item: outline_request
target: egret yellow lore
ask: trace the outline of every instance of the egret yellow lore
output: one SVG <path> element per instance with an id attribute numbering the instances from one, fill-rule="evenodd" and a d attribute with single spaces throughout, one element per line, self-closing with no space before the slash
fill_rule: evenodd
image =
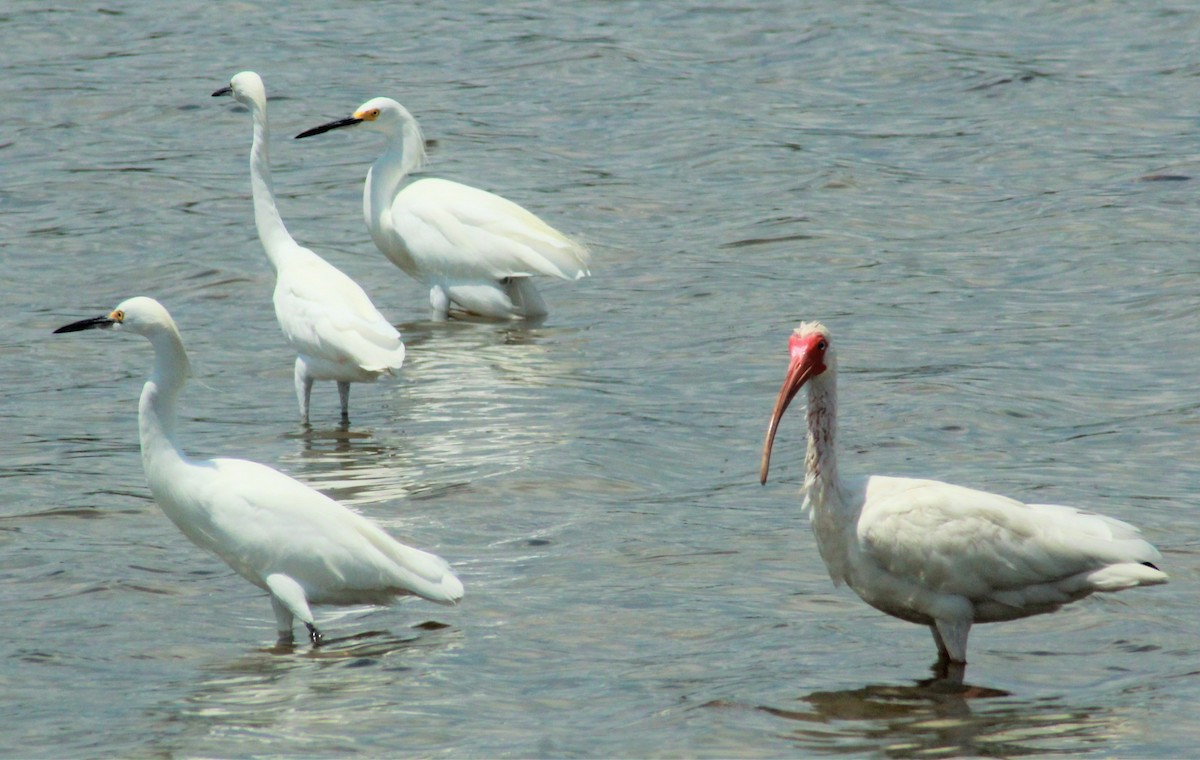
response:
<path id="1" fill-rule="evenodd" d="M 196 545 L 218 556 L 242 577 L 270 593 L 280 641 L 291 641 L 294 618 L 304 623 L 314 646 L 321 642 L 310 604 L 386 604 L 399 596 L 414 595 L 449 605 L 461 600 L 464 588 L 443 558 L 400 543 L 373 522 L 285 474 L 256 462 L 232 458 L 190 459 L 180 447 L 177 436 L 176 400 L 191 371 L 180 333 L 167 310 L 153 298 L 135 297 L 122 302 L 109 314 L 72 323 L 56 329 L 56 334 L 106 328 L 148 338 L 154 350 L 153 370 L 141 393 L 138 418 L 143 467 L 152 495 L 167 517 Z"/>
<path id="2" fill-rule="evenodd" d="M 230 95 L 249 109 L 253 125 L 250 170 L 255 222 L 259 239 L 277 276 L 273 299 L 276 317 L 287 340 L 297 352 L 294 379 L 302 423 L 308 424 L 311 392 L 314 380 L 336 380 L 343 422 L 348 422 L 350 383 L 375 381 L 381 374 L 391 374 L 402 366 L 406 350 L 398 330 L 377 310 L 364 290 L 351 278 L 311 250 L 299 245 L 287 231 L 276 205 L 269 162 L 269 130 L 265 87 L 258 73 L 247 71 L 235 75 L 228 86 L 215 91 L 212 96 Z"/>
<path id="3" fill-rule="evenodd" d="M 403 105 L 389 98 L 377 97 L 362 104 L 351 117 L 323 124 L 296 135 L 297 140 L 347 126 L 381 133 L 389 140 L 386 149 L 368 171 L 363 199 L 365 221 L 375 245 L 395 265 L 429 288 L 433 319 L 446 320 L 452 309 L 492 318 L 538 318 L 547 314 L 546 306 L 532 279 L 539 274 L 573 281 L 589 275 L 587 247 L 561 233 L 524 208 L 496 194 L 448 180 L 426 177 L 404 185 L 407 175 L 422 165 L 425 156 L 424 143 L 417 121 Z"/>

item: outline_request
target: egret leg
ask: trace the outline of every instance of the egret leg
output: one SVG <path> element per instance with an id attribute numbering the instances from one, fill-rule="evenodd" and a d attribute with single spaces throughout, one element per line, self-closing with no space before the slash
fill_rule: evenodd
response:
<path id="1" fill-rule="evenodd" d="M 350 389 L 350 382 L 338 381 L 337 384 L 341 407 L 341 418 L 343 423 L 349 423 L 348 408 Z"/>
<path id="2" fill-rule="evenodd" d="M 938 630 L 936 625 L 931 624 L 929 627 L 934 639 L 938 654 L 938 659 L 934 669 L 950 661 L 950 656 L 945 644 Z"/>
<path id="3" fill-rule="evenodd" d="M 447 321 L 449 317 L 450 301 L 449 294 L 442 285 L 434 285 L 430 291 L 430 300 L 432 311 L 432 319 L 435 321 Z"/>
<path id="4" fill-rule="evenodd" d="M 944 652 L 948 662 L 966 664 L 966 651 L 968 635 L 971 625 L 971 620 L 952 620 L 939 618 L 935 620 L 934 628 L 935 638 L 939 645 L 939 660 Z"/>
<path id="5" fill-rule="evenodd" d="M 305 363 L 302 357 L 297 357 L 295 364 L 294 380 L 297 397 L 299 403 L 301 420 L 302 424 L 308 424 L 309 418 L 309 408 L 313 379 L 309 374 Z"/>
<path id="6" fill-rule="evenodd" d="M 547 308 L 531 277 L 510 277 L 502 281 L 508 296 L 514 305 L 517 315 L 529 319 L 544 317 L 548 314 Z"/>
<path id="7" fill-rule="evenodd" d="M 293 623 L 293 615 L 286 605 L 273 594 L 271 594 L 272 607 L 276 618 L 278 637 L 280 642 L 291 642 L 293 639 L 292 627 Z"/>
<path id="8" fill-rule="evenodd" d="M 297 618 L 304 622 L 309 632 L 309 636 L 314 645 L 319 645 L 322 637 L 315 627 L 315 622 L 304 591 L 298 582 L 286 575 L 279 573 L 269 575 L 265 580 L 267 587 L 271 594 L 277 620 L 282 627 L 284 619 L 280 610 L 281 605 L 287 614 L 287 626 L 290 637 L 292 617 Z"/>
<path id="9" fill-rule="evenodd" d="M 932 669 L 935 676 L 935 680 L 944 683 L 961 685 L 964 683 L 966 663 L 960 662 L 953 662 L 948 660 L 934 665 Z"/>

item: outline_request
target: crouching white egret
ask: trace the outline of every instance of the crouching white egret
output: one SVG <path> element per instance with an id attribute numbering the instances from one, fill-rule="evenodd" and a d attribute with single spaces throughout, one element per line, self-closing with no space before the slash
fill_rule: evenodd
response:
<path id="1" fill-rule="evenodd" d="M 340 128 L 357 127 L 381 133 L 388 139 L 387 147 L 368 172 L 363 196 L 366 224 L 377 247 L 399 268 L 429 287 L 434 319 L 446 319 L 451 308 L 492 318 L 534 318 L 546 315 L 546 306 L 531 277 L 546 275 L 574 281 L 588 275 L 588 250 L 519 205 L 490 192 L 448 180 L 427 177 L 402 186 L 408 174 L 424 163 L 424 142 L 416 119 L 394 99 L 379 97 L 362 104 L 351 117 L 327 123 L 297 134 L 300 139 Z"/>

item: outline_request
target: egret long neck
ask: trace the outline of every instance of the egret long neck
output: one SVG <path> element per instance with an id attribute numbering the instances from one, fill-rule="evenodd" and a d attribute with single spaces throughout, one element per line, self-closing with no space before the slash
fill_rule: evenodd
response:
<path id="1" fill-rule="evenodd" d="M 252 102 L 250 106 L 253 122 L 253 140 L 250 157 L 250 171 L 256 228 L 261 242 L 273 268 L 279 271 L 282 252 L 295 247 L 295 243 L 285 227 L 276 205 L 273 189 L 269 158 L 269 130 L 265 103 Z"/>
<path id="2" fill-rule="evenodd" d="M 393 201 L 409 173 L 422 165 L 425 157 L 423 137 L 414 119 L 405 122 L 399 132 L 389 143 L 383 155 L 374 162 L 368 174 L 364 191 L 364 217 L 369 230 L 376 245 L 387 252 L 392 247 L 388 232 L 391 228 L 391 209 Z M 412 275 L 411 266 L 403 266 L 407 262 L 396 261 L 399 265 Z M 403 241 L 397 237 L 394 241 L 403 245 Z"/>
<path id="3" fill-rule="evenodd" d="M 156 477 L 167 477 L 174 466 L 187 461 L 179 446 L 176 431 L 176 399 L 190 373 L 190 365 L 179 334 L 172 328 L 165 328 L 149 337 L 156 353 L 154 368 L 141 393 L 139 408 L 139 433 L 144 469 L 152 490 L 156 490 Z"/>

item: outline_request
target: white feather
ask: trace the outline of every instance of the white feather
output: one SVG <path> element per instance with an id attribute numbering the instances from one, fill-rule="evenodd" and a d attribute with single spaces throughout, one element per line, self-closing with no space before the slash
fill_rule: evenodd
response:
<path id="1" fill-rule="evenodd" d="M 400 595 L 414 595 L 449 605 L 461 599 L 464 589 L 443 558 L 399 543 L 371 521 L 291 477 L 259 463 L 231 458 L 192 460 L 181 449 L 176 438 L 176 399 L 189 374 L 189 362 L 176 326 L 164 307 L 152 299 L 140 297 L 125 301 L 106 318 L 87 320 L 60 328 L 61 332 L 108 326 L 146 337 L 155 349 L 154 369 L 143 389 L 139 404 L 139 434 L 145 473 L 152 494 L 164 512 L 193 543 L 221 558 L 242 577 L 270 593 L 281 638 L 290 638 L 294 617 L 307 624 L 314 642 L 320 642 L 309 604 L 385 603 Z"/>
<path id="2" fill-rule="evenodd" d="M 420 166 L 424 158 L 423 137 L 415 119 L 402 105 L 388 98 L 374 98 L 361 105 L 353 117 L 323 125 L 297 135 L 305 137 L 340 127 L 355 126 L 383 133 L 390 140 L 386 151 L 369 169 L 364 190 L 364 216 L 373 241 L 391 262 L 429 287 L 435 318 L 446 318 L 452 308 L 494 318 L 527 318 L 545 315 L 545 304 L 529 278 L 542 275 L 574 280 L 587 276 L 588 249 L 517 204 L 487 191 L 443 179 L 427 178 L 404 184 L 410 172 Z"/>
<path id="3" fill-rule="evenodd" d="M 797 328 L 789 344 L 791 362 L 769 425 L 763 452 L 761 478 L 765 483 L 772 445 L 780 418 L 800 389 L 807 385 L 808 449 L 805 460 L 805 504 L 810 513 L 818 549 L 835 583 L 846 582 L 865 602 L 890 615 L 932 628 L 941 663 L 965 663 L 968 632 L 973 624 L 1010 620 L 1051 611 L 1091 594 L 1167 582 L 1167 576 L 1152 565 L 1162 557 L 1131 524 L 1068 506 L 1024 504 L 1008 497 L 932 480 L 876 476 L 848 480 L 839 477 L 834 442 L 836 426 L 836 355 L 828 331 L 818 323 L 806 323 Z"/>
<path id="4" fill-rule="evenodd" d="M 277 209 L 270 174 L 266 91 L 260 77 L 254 72 L 242 72 L 233 77 L 229 87 L 214 94 L 229 94 L 250 109 L 254 133 L 250 157 L 250 170 L 256 225 L 261 243 L 277 277 L 273 300 L 276 316 L 284 336 L 299 355 L 295 365 L 295 384 L 302 421 L 308 421 L 312 385 L 315 380 L 338 382 L 343 420 L 348 418 L 349 383 L 371 382 L 402 367 L 406 351 L 399 332 L 375 307 L 365 292 L 354 280 L 309 249 L 299 245 L 288 232 Z"/>

